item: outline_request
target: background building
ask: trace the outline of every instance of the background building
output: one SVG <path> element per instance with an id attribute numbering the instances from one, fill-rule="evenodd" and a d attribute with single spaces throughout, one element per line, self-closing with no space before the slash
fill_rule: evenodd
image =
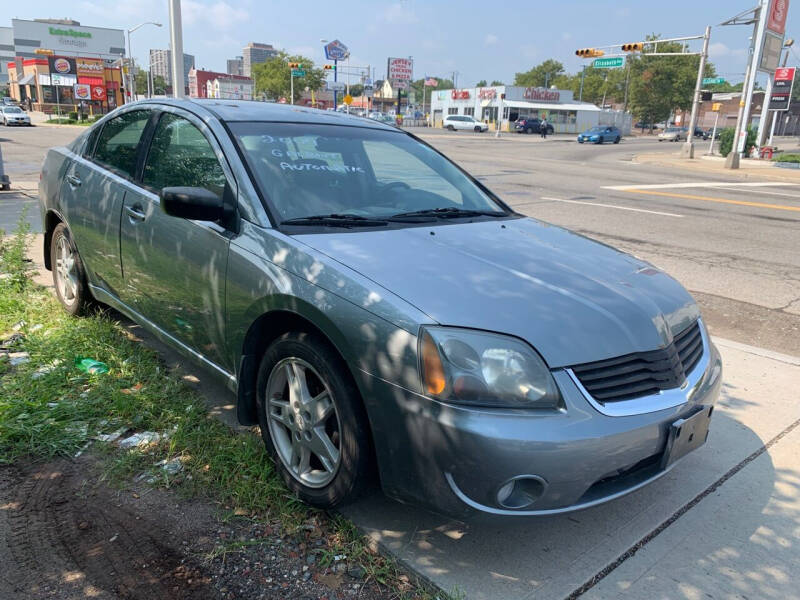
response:
<path id="1" fill-rule="evenodd" d="M 243 76 L 243 57 L 239 56 L 232 59 L 227 59 L 226 72 L 231 75 L 236 75 Z"/>
<path id="2" fill-rule="evenodd" d="M 35 52 L 38 49 L 52 50 L 55 55 L 92 57 L 110 61 L 118 59 L 125 55 L 125 41 L 123 29 L 115 29 L 83 26 L 77 21 L 70 19 L 37 19 L 33 20 L 11 19 L 11 27 L 0 27 L 0 85 L 5 85 L 9 80 L 8 63 L 18 58 L 29 59 L 39 57 Z"/>
<path id="3" fill-rule="evenodd" d="M 150 49 L 150 67 L 152 71 L 153 77 L 160 76 L 164 79 L 166 85 L 172 86 L 171 61 L 171 50 Z M 195 68 L 195 56 L 184 53 L 183 58 L 184 83 L 184 88 L 188 88 L 189 84 L 189 72 Z"/>
<path id="4" fill-rule="evenodd" d="M 237 99 L 245 99 L 250 100 L 253 96 L 253 80 L 247 77 L 199 69 L 192 69 L 189 74 L 189 78 L 188 93 L 190 97 L 195 98 L 217 97 L 218 98 L 235 98 L 234 93 L 243 94 Z M 209 88 L 213 90 L 216 95 L 209 97 Z M 212 84 L 216 80 L 220 81 L 216 85 Z M 250 97 L 242 97 L 247 93 Z M 227 93 L 233 94 L 230 96 L 226 96 Z M 208 83 L 212 83 L 211 88 Z"/>
<path id="5" fill-rule="evenodd" d="M 269 59 L 278 55 L 278 51 L 271 45 L 262 43 L 250 42 L 243 50 L 243 60 L 242 75 L 252 77 L 252 66 L 256 64 L 263 63 Z"/>

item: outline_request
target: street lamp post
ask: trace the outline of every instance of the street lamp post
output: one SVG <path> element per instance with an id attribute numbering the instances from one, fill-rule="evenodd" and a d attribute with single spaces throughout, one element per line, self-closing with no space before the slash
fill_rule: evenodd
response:
<path id="1" fill-rule="evenodd" d="M 130 36 L 134 32 L 145 25 L 153 25 L 158 27 L 162 27 L 162 23 L 152 22 L 145 22 L 127 30 L 127 37 L 129 64 L 129 73 L 128 78 L 130 89 L 131 99 L 135 100 L 136 91 L 135 88 L 135 78 Z"/>

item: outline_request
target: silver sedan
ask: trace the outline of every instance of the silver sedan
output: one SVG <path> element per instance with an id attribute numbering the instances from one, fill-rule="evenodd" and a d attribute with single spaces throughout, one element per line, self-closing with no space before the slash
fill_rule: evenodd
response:
<path id="1" fill-rule="evenodd" d="M 584 508 L 624 495 L 666 474 L 678 460 L 704 443 L 721 383 L 721 362 L 691 295 L 676 281 L 657 267 L 570 231 L 518 214 L 483 184 L 412 134 L 376 121 L 312 109 L 254 102 L 153 100 L 126 105 L 103 118 L 68 146 L 48 151 L 40 183 L 46 264 L 52 270 L 57 294 L 67 312 L 79 315 L 93 300 L 115 307 L 206 367 L 235 393 L 240 422 L 260 425 L 264 443 L 290 490 L 310 505 L 329 507 L 353 500 L 375 478 L 389 496 L 451 514 L 545 515 Z"/>

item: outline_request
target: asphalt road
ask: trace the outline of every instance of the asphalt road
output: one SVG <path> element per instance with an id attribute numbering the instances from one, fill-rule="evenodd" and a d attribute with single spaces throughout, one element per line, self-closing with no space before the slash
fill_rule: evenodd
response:
<path id="1" fill-rule="evenodd" d="M 632 138 L 618 145 L 582 146 L 568 140 L 506 134 L 499 141 L 486 134 L 421 131 L 421 136 L 461 164 L 520 212 L 575 230 L 638 255 L 667 270 L 693 292 L 723 354 L 725 382 L 708 443 L 656 483 L 622 499 L 575 514 L 537 519 L 506 519 L 462 524 L 395 503 L 376 493 L 344 511 L 381 546 L 444 588 L 460 590 L 467 598 L 520 600 L 562 598 L 798 598 L 795 575 L 800 567 L 800 473 L 796 463 L 800 444 L 800 408 L 795 385 L 800 379 L 800 255 L 800 185 L 731 175 L 721 176 L 634 163 L 633 156 L 647 152 L 675 153 L 678 145 Z M 13 222 L 23 204 L 34 202 L 38 168 L 47 145 L 66 143 L 81 130 L 42 126 L 34 129 L 0 130 L 0 142 L 12 182 L 25 183 L 33 192 L 0 194 L 0 223 Z M 230 394 L 132 324 L 132 331 L 157 348 L 168 361 L 194 373 L 213 414 L 230 423 L 234 407 Z"/>
<path id="2" fill-rule="evenodd" d="M 769 180 L 768 174 L 758 180 L 732 175 L 724 177 L 633 162 L 635 155 L 654 152 L 677 153 L 680 145 L 648 138 L 627 138 L 619 144 L 589 145 L 575 143 L 572 138 L 556 137 L 544 141 L 537 137 L 506 133 L 498 140 L 487 134 L 419 130 L 420 136 L 460 164 L 519 212 L 581 233 L 648 260 L 680 280 L 697 299 L 712 333 L 737 341 L 800 356 L 800 185 Z M 705 151 L 709 142 L 698 142 L 699 150 Z"/>

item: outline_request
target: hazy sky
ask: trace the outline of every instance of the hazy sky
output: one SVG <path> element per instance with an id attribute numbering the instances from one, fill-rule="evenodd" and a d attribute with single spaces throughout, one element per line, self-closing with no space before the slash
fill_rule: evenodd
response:
<path id="1" fill-rule="evenodd" d="M 238 55 L 248 41 L 266 42 L 323 62 L 321 38 L 342 40 L 351 50 L 351 66 L 375 66 L 378 79 L 384 75 L 387 56 L 414 56 L 414 76 L 431 75 L 447 76 L 457 70 L 459 86 L 473 86 L 479 79 L 512 81 L 515 72 L 522 71 L 547 58 L 560 59 L 571 72 L 580 69 L 584 62 L 574 55 L 575 48 L 638 41 L 651 32 L 667 37 L 701 34 L 706 25 L 712 25 L 711 56 L 719 74 L 734 83 L 743 79 L 747 43 L 753 29 L 749 26 L 717 27 L 720 22 L 756 4 L 756 0 L 595 0 L 527 1 L 505 0 L 498 2 L 427 0 L 349 0 L 345 2 L 307 0 L 300 2 L 260 0 L 183 0 L 184 51 L 196 55 L 196 67 L 225 71 L 225 59 Z M 70 17 L 84 25 L 130 28 L 150 19 L 165 24 L 161 29 L 146 25 L 131 36 L 134 57 L 146 66 L 148 48 L 168 48 L 168 0 L 28 0 L 10 3 L 10 10 L 2 11 L 5 17 L 31 18 Z M 800 36 L 800 1 L 790 8 L 786 36 Z M 789 65 L 800 64 L 800 41 L 790 57 Z"/>

